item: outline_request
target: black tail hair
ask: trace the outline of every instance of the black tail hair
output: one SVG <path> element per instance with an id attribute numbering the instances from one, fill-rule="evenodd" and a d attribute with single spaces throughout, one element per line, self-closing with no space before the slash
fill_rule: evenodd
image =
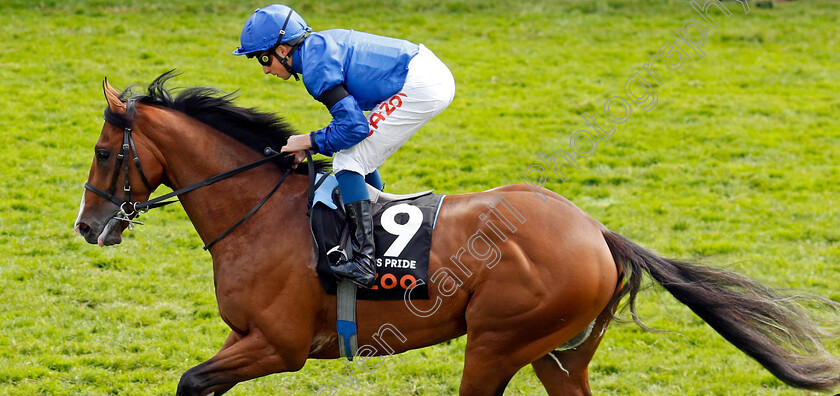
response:
<path id="1" fill-rule="evenodd" d="M 615 261 L 627 281 L 613 299 L 613 304 L 617 304 L 623 297 L 629 295 L 625 307 L 629 305 L 634 322 L 645 328 L 635 312 L 635 301 L 645 272 L 678 300 L 689 308 L 732 344 L 757 361 L 779 379 L 794 387 L 816 390 L 829 390 L 840 384 L 840 361 L 828 353 L 822 342 L 837 336 L 815 318 L 816 311 L 807 308 L 819 308 L 821 312 L 836 317 L 840 311 L 840 304 L 827 299 L 796 295 L 786 296 L 744 276 L 725 270 L 697 265 L 661 257 L 612 231 L 605 231 L 603 235 Z"/>

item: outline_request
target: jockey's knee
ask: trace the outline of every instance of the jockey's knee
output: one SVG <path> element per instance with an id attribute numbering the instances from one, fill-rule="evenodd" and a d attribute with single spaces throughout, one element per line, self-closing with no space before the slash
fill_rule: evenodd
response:
<path id="1" fill-rule="evenodd" d="M 382 191 L 384 186 L 379 173 L 378 170 L 374 170 L 374 171 L 366 175 L 364 179 L 366 183 L 372 186 L 378 190 Z"/>

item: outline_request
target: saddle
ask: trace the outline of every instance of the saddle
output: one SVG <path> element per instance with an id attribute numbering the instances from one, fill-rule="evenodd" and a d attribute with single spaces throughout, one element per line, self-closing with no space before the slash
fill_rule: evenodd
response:
<path id="1" fill-rule="evenodd" d="M 375 260 L 377 267 L 377 279 L 372 289 L 358 289 L 356 298 L 364 300 L 403 300 L 406 289 L 411 289 L 411 299 L 428 299 L 428 264 L 432 233 L 439 210 L 445 195 L 434 194 L 432 190 L 404 195 L 384 193 L 368 185 L 374 222 Z M 346 246 L 348 233 L 343 205 L 335 176 L 331 174 L 319 174 L 315 177 L 314 192 L 310 209 L 310 222 L 316 259 L 316 270 L 327 293 L 336 294 L 338 279 L 331 271 L 331 265 L 350 254 Z"/>

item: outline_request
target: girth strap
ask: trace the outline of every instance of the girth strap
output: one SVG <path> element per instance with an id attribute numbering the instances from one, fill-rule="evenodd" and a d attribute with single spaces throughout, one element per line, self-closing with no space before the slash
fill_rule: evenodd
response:
<path id="1" fill-rule="evenodd" d="M 337 328 L 340 356 L 352 361 L 358 349 L 356 317 L 356 292 L 358 287 L 352 281 L 344 279 L 338 283 L 337 296 Z"/>
<path id="2" fill-rule="evenodd" d="M 337 312 L 336 331 L 337 329 L 340 356 L 352 361 L 358 350 L 356 314 L 356 293 L 358 288 L 356 284 L 349 280 L 344 279 L 339 281 L 337 289 Z M 314 204 L 314 196 L 315 192 L 327 178 L 328 174 L 323 175 L 320 180 L 316 181 L 316 175 L 310 149 L 306 151 L 309 170 L 309 188 L 308 197 L 307 216 L 311 216 L 311 211 Z"/>

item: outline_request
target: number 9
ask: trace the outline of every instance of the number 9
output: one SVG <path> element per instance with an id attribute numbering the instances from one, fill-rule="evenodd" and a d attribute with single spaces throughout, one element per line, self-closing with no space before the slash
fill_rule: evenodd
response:
<path id="1" fill-rule="evenodd" d="M 381 217 L 381 224 L 384 230 L 393 235 L 398 237 L 391 245 L 383 255 L 391 257 L 398 257 L 422 225 L 423 217 L 422 211 L 418 207 L 407 204 L 399 204 L 390 207 L 384 211 Z M 407 214 L 409 218 L 405 224 L 398 224 L 396 221 L 396 216 L 402 213 Z"/>

